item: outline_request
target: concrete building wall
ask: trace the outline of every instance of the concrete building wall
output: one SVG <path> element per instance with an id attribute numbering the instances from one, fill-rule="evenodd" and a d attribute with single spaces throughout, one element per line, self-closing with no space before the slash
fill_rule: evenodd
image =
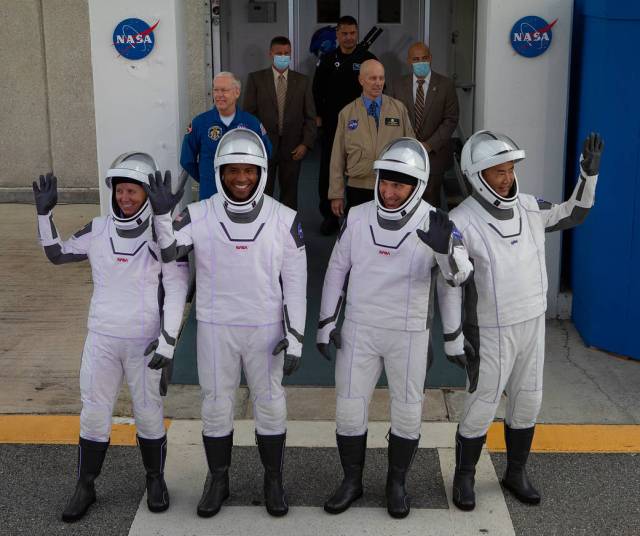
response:
<path id="1" fill-rule="evenodd" d="M 60 185 L 65 188 L 95 187 L 98 178 L 97 171 L 93 84 L 91 74 L 91 57 L 87 0 L 42 0 L 44 48 L 46 61 L 47 95 L 50 141 L 53 169 L 60 179 Z"/>
<path id="2" fill-rule="evenodd" d="M 49 122 L 47 98 L 47 77 L 44 51 L 42 6 L 40 0 L 3 0 L 0 4 L 0 46 L 0 123 L 2 130 L 0 137 L 0 187 L 29 185 L 37 173 L 52 168 L 52 158 L 49 141 Z"/>
<path id="3" fill-rule="evenodd" d="M 0 5 L 0 93 L 0 123 L 2 127 L 0 138 L 0 201 L 31 201 L 31 182 L 41 173 L 52 170 L 60 177 L 61 201 L 98 201 L 98 173 L 88 0 L 1 0 Z M 205 37 L 208 3 L 200 0 L 186 0 L 184 25 L 187 30 L 188 109 L 191 117 L 211 107 L 209 66 L 210 56 Z M 134 17 L 136 8 L 132 3 L 131 12 Z"/>

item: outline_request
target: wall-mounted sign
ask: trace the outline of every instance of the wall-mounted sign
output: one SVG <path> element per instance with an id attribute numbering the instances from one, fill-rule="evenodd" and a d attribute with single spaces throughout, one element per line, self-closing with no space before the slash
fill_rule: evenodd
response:
<path id="1" fill-rule="evenodd" d="M 154 30 L 159 25 L 159 20 L 151 26 L 141 19 L 134 18 L 130 18 L 122 21 L 116 25 L 113 34 L 113 44 L 119 55 L 130 60 L 139 60 L 144 58 L 153 50 L 155 42 Z"/>
<path id="2" fill-rule="evenodd" d="M 527 16 L 520 19 L 513 25 L 510 35 L 510 41 L 513 48 L 518 54 L 529 58 L 538 56 L 544 53 L 550 46 L 552 39 L 552 33 L 551 28 L 555 25 L 558 20 L 557 18 L 550 23 L 539 17 L 535 16 Z"/>

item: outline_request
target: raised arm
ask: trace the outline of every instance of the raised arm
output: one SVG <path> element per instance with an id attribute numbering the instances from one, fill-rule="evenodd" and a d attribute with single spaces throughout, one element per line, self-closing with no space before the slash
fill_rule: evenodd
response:
<path id="1" fill-rule="evenodd" d="M 155 175 L 149 175 L 149 185 L 146 189 L 154 214 L 154 223 L 163 262 L 169 262 L 187 255 L 193 248 L 193 242 L 191 234 L 191 221 L 188 206 L 176 219 L 172 224 L 171 212 L 182 196 L 182 191 L 172 194 L 170 170 L 165 172 L 164 182 L 160 172 L 156 171 Z"/>
<path id="2" fill-rule="evenodd" d="M 45 176 L 40 174 L 39 182 L 34 181 L 32 185 L 37 213 L 38 230 L 39 240 L 49 261 L 55 265 L 86 260 L 91 237 L 92 224 L 91 222 L 74 234 L 69 240 L 63 241 L 60 237 L 53 220 L 52 211 L 57 202 L 57 178 L 51 172 Z"/>
<path id="3" fill-rule="evenodd" d="M 580 166 L 580 175 L 570 199 L 560 204 L 554 204 L 538 199 L 538 204 L 544 223 L 546 232 L 569 229 L 582 223 L 586 217 L 595 200 L 595 192 L 601 157 L 604 147 L 604 142 L 598 134 L 592 133 L 584 140 Z"/>

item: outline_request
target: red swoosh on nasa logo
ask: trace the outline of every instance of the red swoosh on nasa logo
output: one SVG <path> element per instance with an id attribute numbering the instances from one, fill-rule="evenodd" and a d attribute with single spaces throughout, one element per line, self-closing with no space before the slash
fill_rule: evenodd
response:
<path id="1" fill-rule="evenodd" d="M 147 29 L 141 32 L 139 32 L 132 37 L 134 37 L 147 35 L 153 32 L 158 25 L 159 23 L 159 19 L 157 22 Z M 134 46 L 136 46 L 134 44 L 130 44 L 124 51 L 126 52 L 128 50 Z M 113 43 L 114 47 L 117 43 Z M 118 58 L 119 57 L 123 54 L 119 54 Z"/>
<path id="2" fill-rule="evenodd" d="M 556 19 L 542 28 L 541 28 L 536 31 L 542 34 L 543 33 L 547 33 L 556 23 L 559 19 L 557 17 Z"/>

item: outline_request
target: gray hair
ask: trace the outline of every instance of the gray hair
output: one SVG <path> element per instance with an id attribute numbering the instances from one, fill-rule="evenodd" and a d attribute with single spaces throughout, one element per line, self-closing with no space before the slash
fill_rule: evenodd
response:
<path id="1" fill-rule="evenodd" d="M 218 73 L 213 77 L 213 80 L 214 84 L 216 79 L 222 77 L 228 77 L 232 79 L 232 82 L 235 87 L 239 90 L 241 90 L 241 81 L 231 72 L 226 71 L 222 71 Z"/>

